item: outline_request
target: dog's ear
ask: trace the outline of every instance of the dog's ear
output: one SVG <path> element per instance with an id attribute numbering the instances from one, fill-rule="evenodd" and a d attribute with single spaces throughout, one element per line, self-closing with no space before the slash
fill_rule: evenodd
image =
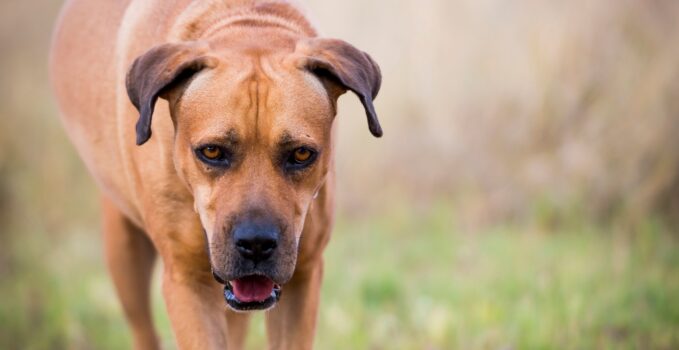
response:
<path id="1" fill-rule="evenodd" d="M 369 129 L 375 137 L 380 137 L 383 133 L 373 105 L 373 100 L 377 95 L 381 85 L 381 75 L 379 67 L 368 54 L 341 40 L 335 39 L 326 39 L 314 38 L 299 43 L 296 51 L 302 54 L 301 68 L 308 70 L 321 78 L 328 78 L 335 83 L 342 89 L 340 94 L 348 90 L 354 92 L 359 98 L 366 112 Z"/>
<path id="2" fill-rule="evenodd" d="M 217 62 L 216 58 L 208 55 L 209 44 L 202 42 L 178 43 L 164 44 L 152 48 L 134 61 L 126 76 L 126 87 L 129 98 L 140 114 L 136 127 L 136 145 L 143 145 L 151 136 L 151 124 L 152 116 L 157 99 L 181 82 L 185 81 L 199 71 L 216 66 Z"/>

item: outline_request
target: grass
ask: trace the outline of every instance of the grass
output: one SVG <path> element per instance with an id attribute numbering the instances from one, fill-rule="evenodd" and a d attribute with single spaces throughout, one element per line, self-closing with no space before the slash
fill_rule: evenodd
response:
<path id="1" fill-rule="evenodd" d="M 405 2 L 394 7 L 356 0 L 339 2 L 306 1 L 323 32 L 348 41 L 368 51 L 380 63 L 385 80 L 376 103 L 387 135 L 377 143 L 368 136 L 360 104 L 347 94 L 340 103 L 337 168 L 343 198 L 337 207 L 360 212 L 383 208 L 388 191 L 405 191 L 413 201 L 425 201 L 447 194 L 465 205 L 434 205 L 426 211 L 403 204 L 366 219 L 340 219 L 328 251 L 317 342 L 317 349 L 542 349 L 679 349 L 679 236 L 676 228 L 664 228 L 646 217 L 652 215 L 676 216 L 679 166 L 677 140 L 679 101 L 678 1 L 585 1 L 555 2 L 519 1 L 508 7 L 497 2 L 467 0 L 453 1 Z M 0 8 L 0 86 L 0 349 L 128 349 L 131 340 L 101 258 L 93 185 L 61 129 L 47 82 L 46 61 L 50 35 L 59 2 L 2 0 Z M 166 348 L 175 348 L 156 281 L 154 311 Z M 468 232 L 462 222 L 496 223 L 533 217 L 535 225 L 512 224 Z M 254 319 L 248 345 L 253 349 L 265 347 L 262 315 Z M 591 224 L 588 220 L 621 217 L 639 227 L 622 229 Z"/>
<path id="2" fill-rule="evenodd" d="M 547 233 L 518 226 L 468 233 L 457 230 L 446 205 L 423 212 L 410 211 L 406 208 L 365 220 L 340 220 L 326 254 L 327 261 L 316 347 L 320 349 L 541 349 L 545 348 L 578 349 L 666 349 L 679 347 L 679 241 L 657 225 L 648 224 L 632 235 L 592 226 Z M 0 349 L 48 349 L 52 348 L 99 349 L 129 348 L 130 338 L 101 259 L 98 234 L 90 228 L 56 239 L 32 237 L 26 234 L 12 240 L 0 285 Z M 155 314 L 167 348 L 175 348 L 156 282 Z M 253 349 L 263 348 L 265 343 L 263 317 L 259 315 L 254 319 L 247 345 Z"/>

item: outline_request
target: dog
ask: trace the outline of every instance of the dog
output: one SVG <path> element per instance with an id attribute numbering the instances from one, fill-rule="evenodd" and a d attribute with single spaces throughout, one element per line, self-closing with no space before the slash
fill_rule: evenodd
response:
<path id="1" fill-rule="evenodd" d="M 64 4 L 54 34 L 50 59 L 50 78 L 65 129 L 101 192 L 104 249 L 107 264 L 137 349 L 158 349 L 159 343 L 150 312 L 149 284 L 156 255 L 163 261 L 162 292 L 177 344 L 181 349 L 237 349 L 243 346 L 250 310 L 268 310 L 265 321 L 271 349 L 309 349 L 313 344 L 323 267 L 322 253 L 330 237 L 333 222 L 334 184 L 334 136 L 337 97 L 350 90 L 358 97 L 365 110 L 370 132 L 378 138 L 383 133 L 372 102 L 381 86 L 381 70 L 369 55 L 342 40 L 321 38 L 297 6 L 281 1 L 173 0 L 69 0 Z"/>

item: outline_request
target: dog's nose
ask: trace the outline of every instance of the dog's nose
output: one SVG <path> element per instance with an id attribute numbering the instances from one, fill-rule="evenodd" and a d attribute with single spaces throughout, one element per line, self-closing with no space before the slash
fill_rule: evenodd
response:
<path id="1" fill-rule="evenodd" d="M 245 258 L 256 262 L 268 259 L 273 253 L 277 247 L 280 234 L 280 230 L 277 225 L 271 223 L 259 221 L 251 221 L 236 225 L 233 231 L 233 236 L 236 248 L 241 255 Z"/>

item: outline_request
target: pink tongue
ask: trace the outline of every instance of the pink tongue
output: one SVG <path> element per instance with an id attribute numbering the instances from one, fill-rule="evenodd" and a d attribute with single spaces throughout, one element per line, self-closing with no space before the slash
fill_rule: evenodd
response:
<path id="1" fill-rule="evenodd" d="M 266 300 L 271 294 L 274 287 L 274 282 L 269 278 L 262 276 L 247 276 L 230 282 L 233 288 L 233 292 L 237 299 L 242 302 L 260 302 Z"/>

